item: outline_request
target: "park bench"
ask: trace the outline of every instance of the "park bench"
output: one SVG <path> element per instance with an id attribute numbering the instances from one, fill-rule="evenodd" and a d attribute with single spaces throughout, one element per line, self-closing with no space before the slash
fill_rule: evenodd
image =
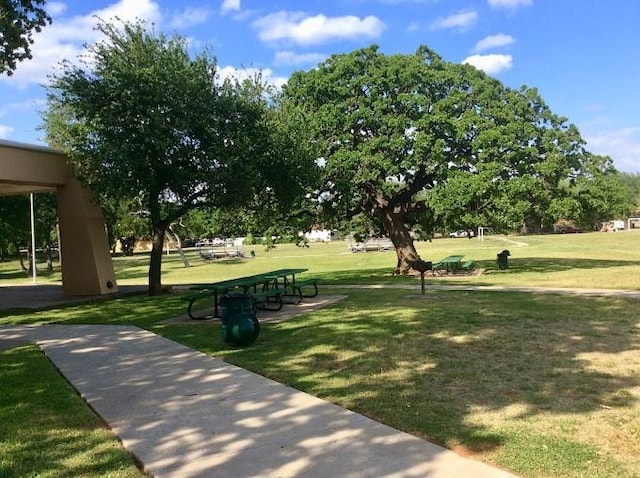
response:
<path id="1" fill-rule="evenodd" d="M 375 238 L 366 240 L 365 242 L 350 242 L 347 244 L 350 251 L 355 253 L 356 252 L 383 251 L 393 250 L 394 248 L 393 244 L 391 240 L 387 238 Z"/>
<path id="2" fill-rule="evenodd" d="M 469 260 L 461 264 L 460 269 L 461 271 L 468 272 L 472 272 L 475 268 L 475 263 L 473 260 Z"/>
<path id="3" fill-rule="evenodd" d="M 256 307 L 262 309 L 262 310 L 277 311 L 281 310 L 283 306 L 283 301 L 282 296 L 285 291 L 281 288 L 273 288 L 269 289 L 265 289 L 251 294 L 253 300 Z"/>
<path id="4" fill-rule="evenodd" d="M 205 260 L 210 260 L 222 258 L 235 258 L 244 257 L 244 252 L 241 247 L 236 246 L 232 244 L 222 244 L 224 245 L 219 245 L 202 247 L 198 247 L 198 252 L 201 258 Z"/>
<path id="5" fill-rule="evenodd" d="M 293 293 L 301 298 L 306 297 L 315 297 L 318 293 L 318 288 L 317 284 L 318 280 L 317 278 L 309 278 L 309 279 L 297 281 L 292 285 Z M 309 287 L 313 287 L 313 292 L 304 293 L 303 289 L 308 289 Z"/>
<path id="6" fill-rule="evenodd" d="M 188 314 L 191 319 L 196 320 L 205 320 L 210 319 L 214 317 L 213 315 L 195 315 L 193 309 L 194 304 L 202 299 L 209 298 L 213 299 L 216 294 L 216 290 L 202 289 L 196 292 L 183 296 L 182 299 L 188 301 Z"/>

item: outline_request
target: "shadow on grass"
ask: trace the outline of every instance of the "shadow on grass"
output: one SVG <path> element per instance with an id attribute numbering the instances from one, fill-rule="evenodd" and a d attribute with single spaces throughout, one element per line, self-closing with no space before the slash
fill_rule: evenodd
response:
<path id="1" fill-rule="evenodd" d="M 160 320 L 184 314 L 186 310 L 186 302 L 176 295 L 169 295 L 158 297 L 148 297 L 144 291 L 127 297 L 114 298 L 103 296 L 69 305 L 50 306 L 36 311 L 25 309 L 0 310 L 0 325 L 7 324 L 90 324 L 135 325 L 147 329 Z"/>
<path id="2" fill-rule="evenodd" d="M 107 301 L 98 307 L 85 305 L 9 318 L 11 323 L 30 322 L 135 324 L 209 354 L 343 406 L 410 433 L 467 454 L 495 454 L 518 434 L 525 445 L 520 453 L 527 457 L 542 451 L 526 447 L 528 440 L 545 446 L 545 430 L 555 429 L 553 420 L 570 415 L 586 417 L 604 409 L 615 417 L 616 410 L 638 403 L 631 390 L 640 386 L 640 378 L 625 371 L 623 360 L 636 360 L 640 349 L 639 319 L 635 313 L 637 302 L 619 298 L 572 297 L 534 294 L 431 291 L 424 296 L 401 290 L 350 290 L 348 299 L 323 310 L 277 324 L 264 324 L 259 338 L 251 348 L 231 349 L 222 343 L 219 323 L 164 325 L 159 320 L 184 313 L 186 304 L 178 297 L 137 297 Z M 594 463 L 574 462 L 571 455 L 554 462 L 555 476 L 580 476 L 580 472 Z"/>
<path id="3" fill-rule="evenodd" d="M 149 254 L 143 255 L 138 255 L 114 259 L 114 266 L 118 280 L 146 279 L 148 276 L 149 260 Z M 212 264 L 228 266 L 232 266 L 246 262 L 249 258 L 225 258 L 206 260 L 198 256 L 191 253 L 187 253 L 187 259 L 190 265 L 190 269 L 194 268 L 205 267 Z M 179 254 L 175 253 L 169 256 L 163 256 L 162 262 L 163 272 L 163 276 L 170 276 L 172 271 L 169 269 L 172 267 L 184 268 L 183 262 Z"/>
<path id="4" fill-rule="evenodd" d="M 372 298 L 371 292 L 352 291 L 349 300 L 306 317 L 266 327 L 257 343 L 249 349 L 225 350 L 215 326 L 196 330 L 190 326 L 158 327 L 158 332 L 251 370 L 329 400 L 398 428 L 454 449 L 472 454 L 497 451 L 508 438 L 503 431 L 522 420 L 536 420 L 548 415 L 589 414 L 607 408 L 625 407 L 638 401 L 628 390 L 640 386 L 640 378 L 603 370 L 589 354 L 623 354 L 640 349 L 637 320 L 632 313 L 634 305 L 622 299 L 600 298 L 570 298 L 547 295 L 458 292 L 429 293 L 426 297 L 406 297 L 406 291 L 384 291 Z"/>
<path id="5" fill-rule="evenodd" d="M 617 268 L 625 266 L 640 266 L 640 261 L 591 260 L 585 259 L 527 258 L 509 259 L 509 268 L 502 270 L 498 269 L 495 261 L 476 261 L 476 269 L 484 270 L 483 274 L 490 274 L 513 275 L 525 273 L 544 274 L 560 272 L 578 269 L 587 271 L 598 269 Z M 405 282 L 409 285 L 415 284 L 415 275 L 395 276 L 393 267 L 362 270 L 360 269 L 314 273 L 323 283 L 332 285 L 349 284 L 396 284 Z M 450 276 L 444 275 L 435 277 L 428 271 L 424 276 L 428 280 L 446 281 L 451 278 L 455 278 L 457 282 L 466 281 L 478 285 L 485 285 L 489 284 L 482 281 L 482 276 L 462 274 Z"/>
<path id="6" fill-rule="evenodd" d="M 116 438 L 109 429 L 105 428 L 103 422 L 88 409 L 81 398 L 71 386 L 63 380 L 52 365 L 35 346 L 15 348 L 5 352 L 0 351 L 0 367 L 3 383 L 3 391 L 0 395 L 0 415 L 3 425 L 0 434 L 0 457 L 0 477 L 35 476 L 112 476 L 131 477 L 144 476 L 137 470 L 133 458 L 117 444 Z"/>
<path id="7" fill-rule="evenodd" d="M 4 280 L 20 280 L 27 281 L 33 277 L 30 271 L 24 271 L 16 270 L 14 271 L 0 271 L 0 284 Z M 47 278 L 55 276 L 56 274 L 60 274 L 60 267 L 55 265 L 53 270 L 49 270 L 45 266 L 37 269 L 37 278 Z"/>
<path id="8" fill-rule="evenodd" d="M 540 258 L 510 258 L 508 269 L 498 271 L 496 264 L 492 261 L 478 261 L 479 267 L 483 267 L 492 272 L 500 272 L 501 274 L 526 273 L 539 273 L 541 274 L 559 272 L 576 269 L 590 270 L 591 269 L 597 269 L 618 268 L 624 266 L 640 266 L 640 261 L 602 260 L 580 259 Z"/>

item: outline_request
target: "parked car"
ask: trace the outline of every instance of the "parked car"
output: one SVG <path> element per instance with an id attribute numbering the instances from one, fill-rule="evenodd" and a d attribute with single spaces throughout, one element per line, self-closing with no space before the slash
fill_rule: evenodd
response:
<path id="1" fill-rule="evenodd" d="M 474 237 L 475 233 L 471 230 L 467 231 L 468 230 L 456 230 L 458 231 L 450 232 L 448 237 L 452 238 L 473 237 Z"/>

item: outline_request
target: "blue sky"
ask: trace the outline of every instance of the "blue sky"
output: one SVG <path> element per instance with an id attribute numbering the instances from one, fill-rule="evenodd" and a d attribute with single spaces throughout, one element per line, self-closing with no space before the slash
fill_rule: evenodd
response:
<path id="1" fill-rule="evenodd" d="M 54 22 L 35 38 L 33 61 L 20 63 L 14 77 L 0 76 L 0 138 L 21 142 L 42 144 L 40 111 L 44 108 L 45 91 L 42 86 L 61 58 L 72 60 L 83 52 L 83 45 L 97 40 L 93 27 L 96 16 L 107 20 L 116 16 L 128 20 L 142 18 L 154 22 L 156 29 L 169 34 L 176 33 L 188 39 L 195 51 L 209 45 L 217 58 L 221 74 L 239 74 L 259 68 L 273 83 L 282 84 L 294 70 L 311 68 L 333 53 L 347 52 L 376 42 L 385 53 L 408 53 L 425 43 L 450 62 L 470 62 L 513 88 L 525 85 L 537 88 L 552 110 L 578 126 L 591 151 L 611 156 L 619 171 L 640 172 L 640 30 L 640 2 L 633 0 L 214 0 L 70 0 L 65 2 L 47 1 L 46 6 Z"/>

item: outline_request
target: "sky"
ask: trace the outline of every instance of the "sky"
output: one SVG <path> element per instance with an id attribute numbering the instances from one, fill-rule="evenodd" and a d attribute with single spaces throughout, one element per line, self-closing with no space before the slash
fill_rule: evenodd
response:
<path id="1" fill-rule="evenodd" d="M 107 21 L 114 18 L 131 21 L 142 19 L 152 23 L 156 31 L 183 36 L 194 53 L 209 48 L 216 58 L 221 75 L 241 75 L 260 70 L 265 78 L 277 85 L 284 84 L 294 70 L 310 70 L 332 54 L 344 53 L 376 43 L 384 54 L 413 53 L 421 45 L 427 45 L 447 61 L 472 64 L 510 87 L 535 87 L 555 114 L 565 117 L 579 128 L 590 152 L 610 156 L 619 171 L 640 173 L 640 30 L 640 2 L 633 0 L 204 0 L 70 0 L 45 2 L 53 23 L 36 35 L 32 49 L 33 59 L 20 63 L 14 76 L 0 75 L 0 139 L 33 144 L 43 144 L 41 112 L 46 108 L 46 79 L 63 59 L 75 61 L 86 46 L 100 40 L 94 28 L 98 18 Z"/>

